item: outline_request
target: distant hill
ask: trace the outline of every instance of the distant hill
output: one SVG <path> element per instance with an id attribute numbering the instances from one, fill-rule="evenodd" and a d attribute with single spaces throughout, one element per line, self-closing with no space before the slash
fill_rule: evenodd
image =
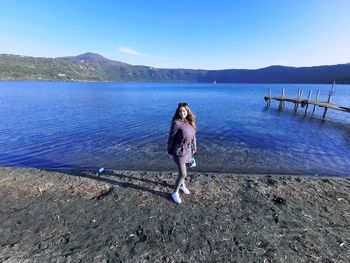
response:
<path id="1" fill-rule="evenodd" d="M 44 58 L 4 54 L 0 55 L 0 80 L 43 80 L 66 81 L 104 81 L 127 82 L 171 82 L 210 83 L 215 81 L 218 83 L 331 83 L 335 81 L 338 83 L 346 83 L 350 84 L 350 64 L 345 64 L 326 66 L 305 67 L 295 68 L 297 67 L 274 66 L 253 70 L 242 69 L 214 70 L 174 69 L 166 69 L 154 68 L 146 66 L 136 66 L 108 59 L 98 54 L 92 53 L 86 53 L 77 56 L 53 58 Z"/>

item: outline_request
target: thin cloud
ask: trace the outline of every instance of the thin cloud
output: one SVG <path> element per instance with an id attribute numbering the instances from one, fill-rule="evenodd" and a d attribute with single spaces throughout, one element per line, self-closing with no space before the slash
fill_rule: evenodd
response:
<path id="1" fill-rule="evenodd" d="M 142 56 L 149 57 L 148 55 L 135 50 L 127 47 L 119 47 L 118 51 L 124 53 L 131 55 L 138 56 Z"/>
<path id="2" fill-rule="evenodd" d="M 129 63 L 134 64 L 151 66 L 157 68 L 171 68 L 173 67 L 169 65 L 177 65 L 176 68 L 184 68 L 178 65 L 181 60 L 182 59 L 176 58 L 178 57 L 157 56 L 151 55 L 144 53 L 138 51 L 128 47 L 120 47 L 122 46 L 118 47 L 118 52 L 124 54 L 131 55 L 128 59 L 130 60 L 125 62 Z M 117 59 L 121 59 L 120 57 Z"/>

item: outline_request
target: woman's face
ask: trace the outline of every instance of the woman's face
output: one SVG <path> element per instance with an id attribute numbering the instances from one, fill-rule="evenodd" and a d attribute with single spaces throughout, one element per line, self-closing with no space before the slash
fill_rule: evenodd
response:
<path id="1" fill-rule="evenodd" d="M 186 109 L 184 108 L 186 107 L 180 107 L 179 112 L 179 117 L 180 115 L 181 119 L 185 119 L 187 117 L 188 113 Z"/>

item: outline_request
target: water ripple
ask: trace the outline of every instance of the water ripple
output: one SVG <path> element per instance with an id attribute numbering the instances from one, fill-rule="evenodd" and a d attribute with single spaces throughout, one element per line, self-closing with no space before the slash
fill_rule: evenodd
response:
<path id="1" fill-rule="evenodd" d="M 350 125 L 349 116 L 344 113 L 331 111 L 326 122 L 320 120 L 320 111 L 316 111 L 316 118 L 295 114 L 291 106 L 287 106 L 284 112 L 278 112 L 275 104 L 267 111 L 263 98 L 271 86 L 274 94 L 279 94 L 281 85 L 266 85 L 218 84 L 214 86 L 207 84 L 172 84 L 134 83 L 131 87 L 122 83 L 59 83 L 11 82 L 11 87 L 7 87 L 5 82 L 0 82 L 0 92 L 2 100 L 2 109 L 0 113 L 0 165 L 47 167 L 98 167 L 102 166 L 119 169 L 156 170 L 172 170 L 176 169 L 171 157 L 167 155 L 166 144 L 171 121 L 177 102 L 186 102 L 190 104 L 198 119 L 198 153 L 196 157 L 198 161 L 197 171 L 260 173 L 322 174 L 349 175 L 350 167 Z M 329 87 L 325 85 L 294 85 L 286 85 L 287 93 L 294 94 L 298 88 L 317 90 L 319 87 L 325 95 Z M 337 94 L 341 94 L 340 98 L 334 97 L 334 103 L 350 101 L 350 89 L 345 85 L 337 85 Z"/>

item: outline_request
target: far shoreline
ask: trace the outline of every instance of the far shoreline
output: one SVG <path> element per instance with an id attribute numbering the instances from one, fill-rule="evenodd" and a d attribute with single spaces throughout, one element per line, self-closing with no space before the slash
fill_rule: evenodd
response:
<path id="1" fill-rule="evenodd" d="M 264 84 L 269 85 L 330 85 L 333 83 L 323 82 L 215 82 L 217 83 L 209 82 L 173 82 L 169 81 L 169 82 L 146 81 L 106 81 L 100 80 L 102 81 L 84 80 L 52 80 L 48 79 L 36 80 L 14 79 L 1 79 L 0 82 L 37 82 L 46 83 L 44 82 L 53 83 L 142 83 L 153 84 L 151 83 L 158 84 L 201 84 L 214 85 L 212 86 L 219 85 L 226 85 L 224 84 L 231 85 L 233 84 L 248 85 Z M 350 83 L 345 83 L 337 82 L 337 85 L 345 85 L 350 86 Z"/>

